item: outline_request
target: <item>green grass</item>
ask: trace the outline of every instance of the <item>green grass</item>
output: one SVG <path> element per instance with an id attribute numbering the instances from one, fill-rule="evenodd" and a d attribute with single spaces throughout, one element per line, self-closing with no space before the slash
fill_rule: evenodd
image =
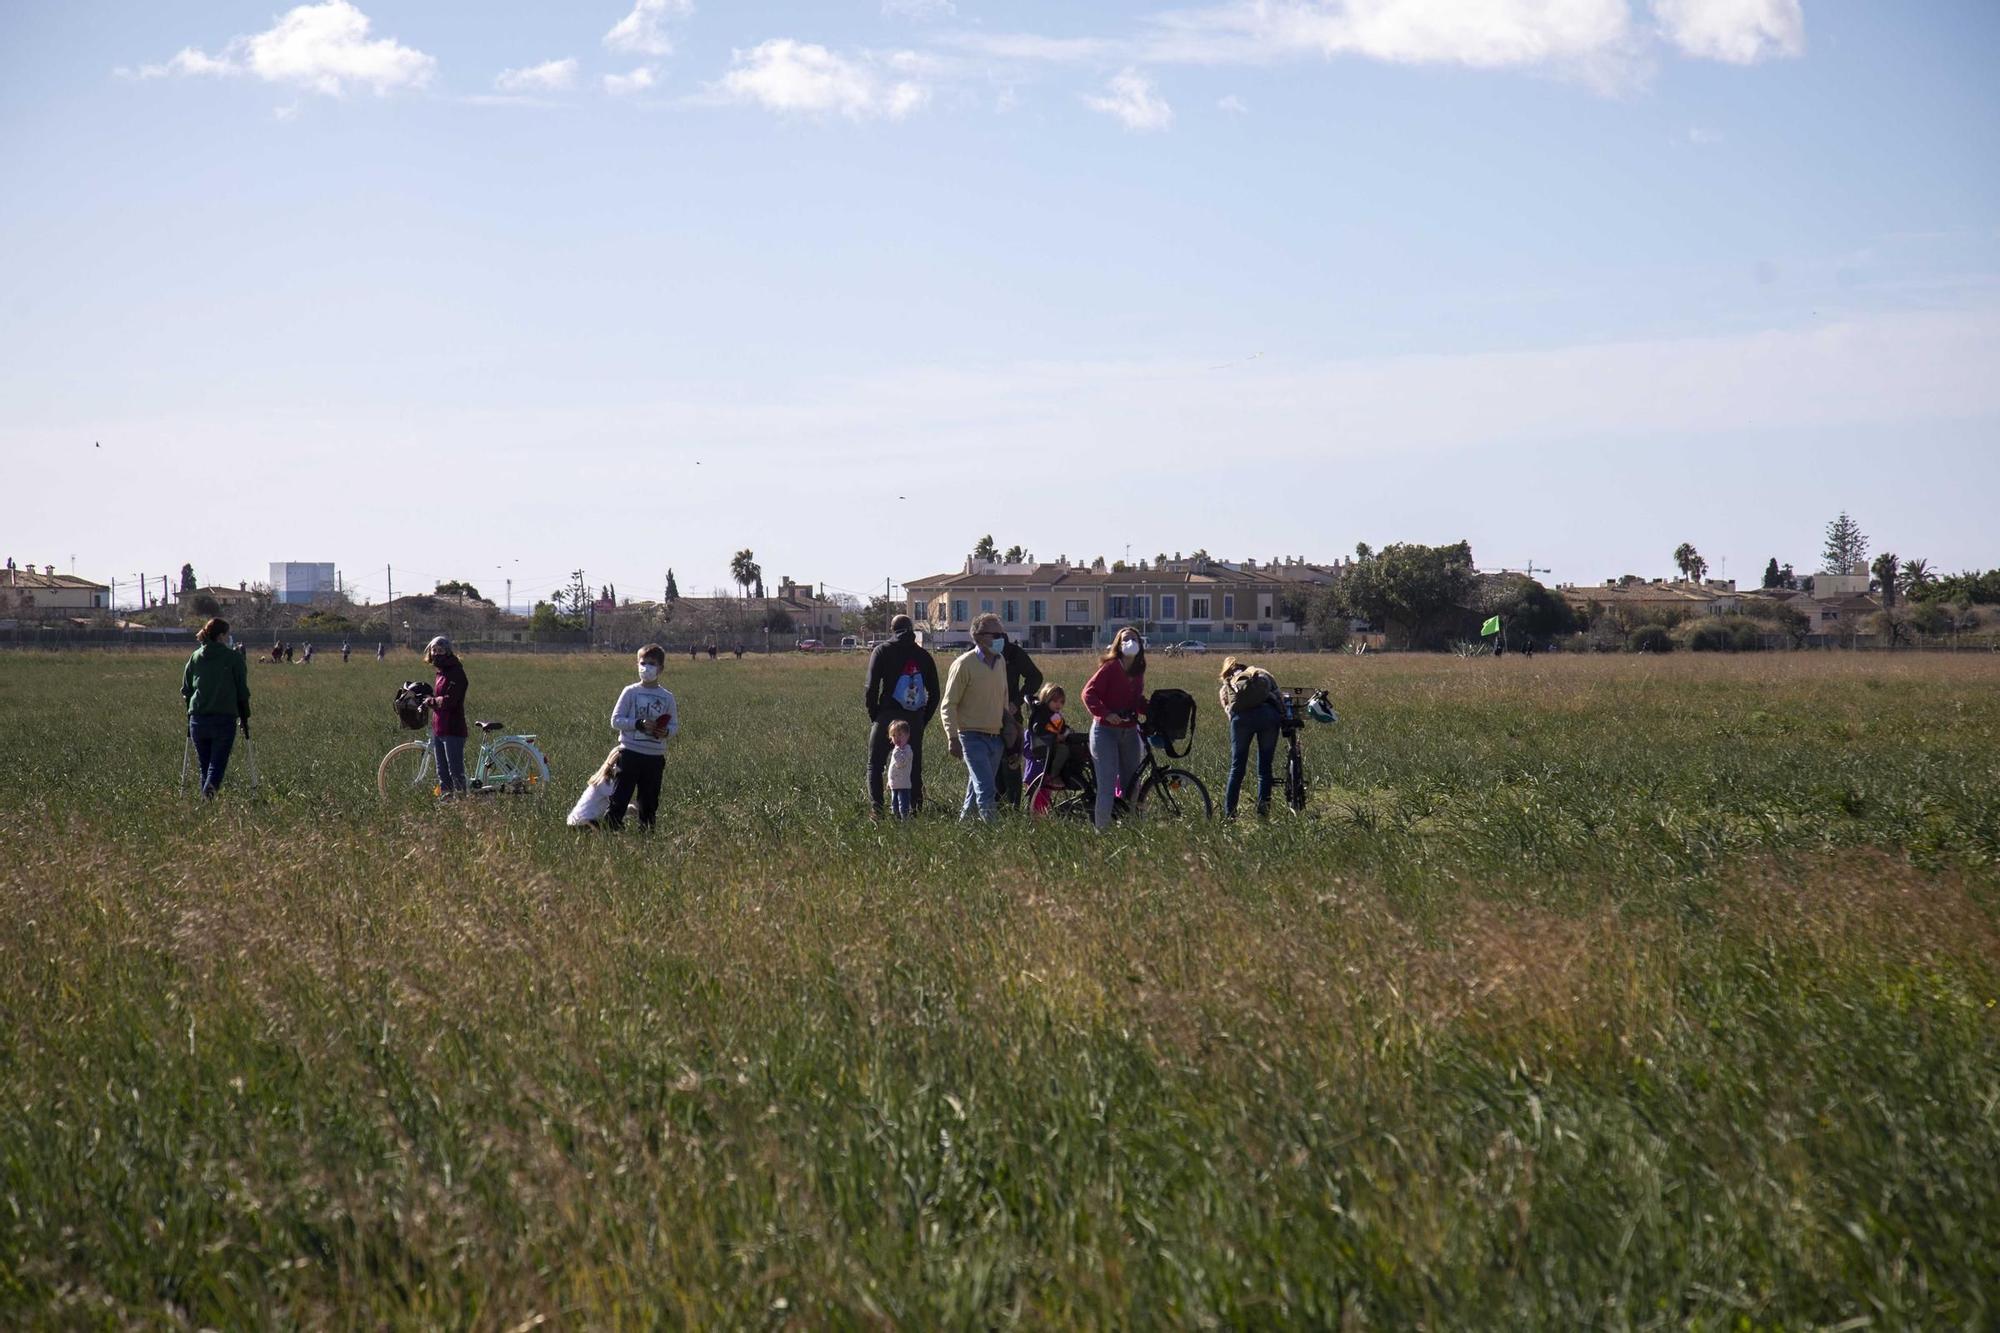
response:
<path id="1" fill-rule="evenodd" d="M 900 828 L 863 819 L 859 659 L 669 663 L 684 715 L 655 836 L 572 834 L 561 816 L 604 750 L 625 660 L 470 658 L 474 712 L 542 735 L 556 774 L 547 801 L 386 813 L 373 796 L 374 762 L 397 739 L 387 699 L 415 661 L 252 668 L 262 792 L 252 801 L 240 744 L 225 797 L 205 808 L 178 796 L 178 659 L 82 654 L 0 658 L 0 798 L 0 1325 L 458 1327 L 706 1325 L 1548 1327 L 1994 1327 L 2000 1300 L 2000 663 L 1928 658 L 1278 659 L 1281 680 L 1331 686 L 1342 723 L 1309 732 L 1310 811 L 1258 824 L 1085 829 L 1012 819 L 987 829 L 949 820 L 957 773 L 933 731 L 931 814 Z M 1159 662 L 1154 684 L 1187 684 L 1204 703 L 1194 766 L 1220 795 L 1224 749 L 1205 662 Z M 1076 688 L 1087 664 L 1055 658 L 1053 676 Z"/>

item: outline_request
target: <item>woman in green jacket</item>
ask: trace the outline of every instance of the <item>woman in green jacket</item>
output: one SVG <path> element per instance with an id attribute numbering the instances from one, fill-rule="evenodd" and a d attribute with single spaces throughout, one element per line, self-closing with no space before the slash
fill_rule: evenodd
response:
<path id="1" fill-rule="evenodd" d="M 247 738 L 250 710 L 247 666 L 243 654 L 234 647 L 226 621 L 212 617 L 197 634 L 199 645 L 186 664 L 181 692 L 188 705 L 189 738 L 195 748 L 200 770 L 202 796 L 211 798 L 222 783 L 233 744 L 234 733 L 239 722 Z"/>

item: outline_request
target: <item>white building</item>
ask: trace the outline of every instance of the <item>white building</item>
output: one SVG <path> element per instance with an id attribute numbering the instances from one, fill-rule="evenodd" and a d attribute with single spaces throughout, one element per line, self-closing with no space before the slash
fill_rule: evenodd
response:
<path id="1" fill-rule="evenodd" d="M 283 603 L 309 603 L 322 596 L 331 596 L 338 591 L 338 576 L 334 563 L 300 562 L 273 562 L 270 566 L 270 584 L 274 600 Z"/>

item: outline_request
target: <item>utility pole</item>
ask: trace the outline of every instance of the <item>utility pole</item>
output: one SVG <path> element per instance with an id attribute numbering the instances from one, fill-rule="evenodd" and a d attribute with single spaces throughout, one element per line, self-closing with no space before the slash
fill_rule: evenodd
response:
<path id="1" fill-rule="evenodd" d="M 394 599 L 393 590 L 393 574 L 392 567 L 385 565 L 385 578 L 387 585 L 387 602 L 393 603 Z"/>
<path id="2" fill-rule="evenodd" d="M 508 614 L 513 615 L 511 599 L 511 577 L 506 578 L 506 610 Z"/>
<path id="3" fill-rule="evenodd" d="M 115 614 L 117 610 L 117 592 L 118 580 L 114 575 L 110 580 L 109 601 L 110 603 L 109 610 Z"/>
<path id="4" fill-rule="evenodd" d="M 146 576 L 140 571 L 137 575 L 138 581 L 138 610 L 144 611 L 146 602 Z"/>

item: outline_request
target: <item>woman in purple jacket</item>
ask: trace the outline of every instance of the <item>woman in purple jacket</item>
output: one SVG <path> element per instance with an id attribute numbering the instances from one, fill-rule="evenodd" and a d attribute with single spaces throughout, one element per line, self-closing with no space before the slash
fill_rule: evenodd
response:
<path id="1" fill-rule="evenodd" d="M 429 711 L 441 796 L 447 798 L 467 792 L 464 753 L 468 731 L 465 708 L 468 685 L 466 674 L 448 637 L 440 635 L 428 642 L 423 655 L 435 672 L 432 697 L 424 702 Z"/>

